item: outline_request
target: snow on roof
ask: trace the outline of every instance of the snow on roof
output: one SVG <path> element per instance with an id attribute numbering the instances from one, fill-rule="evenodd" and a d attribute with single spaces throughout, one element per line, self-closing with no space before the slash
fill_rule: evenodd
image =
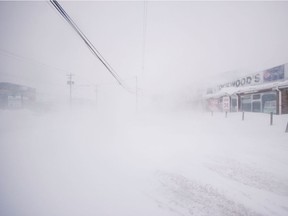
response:
<path id="1" fill-rule="evenodd" d="M 285 79 L 287 80 L 277 82 L 261 84 L 257 85 L 250 86 L 234 87 L 224 87 L 219 91 L 215 93 L 211 94 L 207 94 L 203 97 L 206 98 L 216 98 L 221 97 L 227 95 L 233 95 L 243 93 L 250 93 L 268 89 L 279 89 L 287 87 L 288 89 L 288 79 Z"/>

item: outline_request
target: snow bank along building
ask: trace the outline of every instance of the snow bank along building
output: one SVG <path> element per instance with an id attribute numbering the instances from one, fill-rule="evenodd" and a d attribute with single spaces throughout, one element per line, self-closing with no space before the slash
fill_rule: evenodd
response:
<path id="1" fill-rule="evenodd" d="M 220 111 L 235 112 L 239 111 L 250 112 L 257 112 L 268 113 L 272 112 L 275 114 L 288 114 L 288 64 L 283 64 L 266 70 L 242 77 L 236 80 L 222 84 L 213 89 L 209 88 L 204 96 L 204 102 L 205 106 L 208 111 Z"/>
<path id="2" fill-rule="evenodd" d="M 30 106 L 35 102 L 36 96 L 36 90 L 33 88 L 16 84 L 5 82 L 0 82 L 0 109 L 13 109 L 26 108 Z"/>

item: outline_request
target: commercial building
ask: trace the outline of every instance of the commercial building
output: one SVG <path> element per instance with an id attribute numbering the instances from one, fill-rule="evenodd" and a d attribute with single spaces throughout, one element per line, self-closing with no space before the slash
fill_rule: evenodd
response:
<path id="1" fill-rule="evenodd" d="M 210 111 L 222 111 L 235 112 L 239 111 L 250 112 L 257 112 L 268 113 L 272 112 L 275 114 L 288 114 L 288 64 L 284 64 L 272 68 L 243 77 L 228 83 L 222 84 L 213 89 L 208 89 L 204 97 L 206 109 Z"/>
<path id="2" fill-rule="evenodd" d="M 26 108 L 30 107 L 34 102 L 35 104 L 36 94 L 36 90 L 33 88 L 16 84 L 5 82 L 0 82 L 0 109 L 13 109 Z"/>

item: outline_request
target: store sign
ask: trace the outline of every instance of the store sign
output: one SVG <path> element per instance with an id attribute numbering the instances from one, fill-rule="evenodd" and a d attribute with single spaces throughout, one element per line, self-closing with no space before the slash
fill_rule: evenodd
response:
<path id="1" fill-rule="evenodd" d="M 224 96 L 222 99 L 223 112 L 224 111 L 230 111 L 230 97 L 228 96 Z"/>
<path id="2" fill-rule="evenodd" d="M 275 81 L 279 80 L 283 80 L 285 76 L 285 65 L 282 65 L 257 73 L 243 77 L 232 82 L 226 83 L 218 86 L 219 91 L 220 90 L 225 87 L 240 87 L 244 86 L 255 85 L 267 82 Z"/>
<path id="3" fill-rule="evenodd" d="M 221 111 L 221 106 L 218 99 L 214 98 L 210 98 L 210 100 L 209 98 L 207 102 L 208 102 L 207 106 L 208 104 L 208 109 L 211 111 Z"/>
<path id="4" fill-rule="evenodd" d="M 268 82 L 275 81 L 279 80 L 284 79 L 284 71 L 285 73 L 284 65 L 280 65 L 280 66 L 275 67 L 267 70 L 263 72 L 263 78 L 264 82 Z"/>
<path id="5" fill-rule="evenodd" d="M 232 82 L 221 85 L 219 85 L 219 90 L 223 88 L 224 87 L 239 87 L 246 86 L 250 85 L 259 84 L 262 82 L 261 75 L 260 73 L 256 73 L 256 74 L 251 75 L 244 77 L 243 77 Z"/>
<path id="6" fill-rule="evenodd" d="M 223 88 L 231 87 L 236 88 L 240 88 L 246 86 L 252 86 L 270 82 L 275 82 L 280 81 L 286 79 L 288 79 L 288 63 L 286 64 L 280 65 L 276 67 L 271 68 L 264 71 L 259 72 L 249 75 L 240 78 L 231 82 L 226 83 L 219 85 L 214 88 L 211 88 L 207 89 L 207 94 L 213 94 L 220 91 Z"/>

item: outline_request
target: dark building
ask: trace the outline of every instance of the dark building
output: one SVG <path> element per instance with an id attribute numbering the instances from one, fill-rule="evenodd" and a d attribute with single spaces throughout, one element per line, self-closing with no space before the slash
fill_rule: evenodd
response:
<path id="1" fill-rule="evenodd" d="M 0 109 L 13 109 L 26 108 L 30 107 L 34 102 L 35 104 L 36 94 L 36 89 L 29 87 L 11 83 L 5 82 L 0 82 Z"/>

